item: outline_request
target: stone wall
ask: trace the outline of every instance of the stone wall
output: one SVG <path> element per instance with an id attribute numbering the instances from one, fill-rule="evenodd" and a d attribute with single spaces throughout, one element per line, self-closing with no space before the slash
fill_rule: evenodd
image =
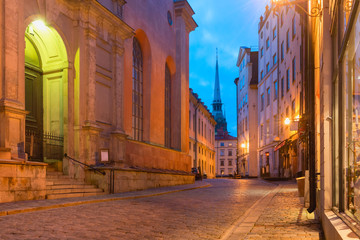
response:
<path id="1" fill-rule="evenodd" d="M 171 186 L 187 184 L 191 184 L 195 182 L 194 175 L 188 174 L 166 172 L 154 171 L 151 172 L 149 171 L 129 169 L 112 169 L 114 176 L 113 193 L 117 193 L 133 191 L 148 189 L 153 188 Z M 91 171 L 86 171 L 86 181 L 97 186 L 105 191 L 105 193 L 110 193 L 111 169 L 103 169 L 106 173 L 106 175 L 102 175 L 98 173 Z"/>
<path id="2" fill-rule="evenodd" d="M 32 200 L 45 199 L 46 191 L 46 168 L 47 164 L 34 162 L 25 162 L 13 160 L 0 160 L 0 202 L 7 202 L 27 200 Z"/>

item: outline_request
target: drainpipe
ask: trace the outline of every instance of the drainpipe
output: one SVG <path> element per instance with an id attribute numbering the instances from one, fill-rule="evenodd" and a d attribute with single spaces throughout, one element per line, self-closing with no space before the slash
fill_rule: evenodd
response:
<path id="1" fill-rule="evenodd" d="M 236 158 L 236 162 L 237 168 L 236 166 L 237 175 L 239 175 L 239 147 L 238 143 L 239 144 L 238 140 L 239 136 L 238 136 L 239 131 L 238 122 L 239 117 L 238 108 L 238 84 L 239 78 L 236 78 L 234 81 L 234 82 L 236 86 L 236 110 L 237 126 L 236 124 L 237 128 L 237 143 L 236 147 L 237 146 L 236 156 L 237 160 Z"/>
<path id="2" fill-rule="evenodd" d="M 195 107 L 195 123 L 194 127 L 195 133 L 195 156 L 194 154 L 196 164 L 195 165 L 194 167 L 198 168 L 198 141 L 197 137 L 198 131 L 197 121 L 198 123 L 197 115 L 198 117 L 197 111 L 198 113 L 199 103 L 200 105 L 199 101 L 198 101 Z"/>
<path id="3" fill-rule="evenodd" d="M 313 35 L 311 31 L 311 22 L 310 17 L 306 17 L 306 26 L 307 30 L 306 31 L 307 35 L 306 38 L 307 44 L 307 48 L 306 52 L 308 61 L 307 62 L 307 96 L 306 101 L 307 99 L 308 119 L 309 136 L 308 147 L 309 173 L 310 205 L 307 211 L 310 213 L 314 212 L 316 208 L 316 170 L 315 163 L 316 165 L 315 156 L 315 89 L 314 66 L 314 50 L 312 44 L 312 39 Z"/>

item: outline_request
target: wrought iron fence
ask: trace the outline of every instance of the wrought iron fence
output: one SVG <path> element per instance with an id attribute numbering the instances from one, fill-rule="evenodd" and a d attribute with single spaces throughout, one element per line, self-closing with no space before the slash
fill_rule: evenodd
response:
<path id="1" fill-rule="evenodd" d="M 64 142 L 64 137 L 50 132 L 45 132 L 37 130 L 27 129 L 25 132 L 26 138 L 25 151 L 28 155 L 30 160 L 38 161 L 42 161 L 45 159 L 51 159 L 62 160 L 63 156 Z"/>

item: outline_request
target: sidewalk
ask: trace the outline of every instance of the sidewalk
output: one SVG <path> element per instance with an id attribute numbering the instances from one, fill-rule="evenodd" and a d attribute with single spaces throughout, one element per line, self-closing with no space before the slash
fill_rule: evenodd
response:
<path id="1" fill-rule="evenodd" d="M 165 187 L 151 189 L 139 191 L 112 194 L 108 194 L 88 197 L 68 198 L 48 200 L 37 200 L 23 201 L 4 203 L 0 203 L 0 216 L 16 214 L 57 208 L 73 206 L 79 205 L 120 200 L 142 198 L 166 194 L 190 190 L 212 186 L 210 184 L 204 181 L 196 181 L 194 184 Z"/>
<path id="2" fill-rule="evenodd" d="M 258 201 L 237 221 L 233 225 L 233 227 L 226 232 L 221 239 L 233 240 L 244 239 L 252 240 L 259 239 L 265 240 L 266 239 L 292 240 L 297 239 L 305 240 L 325 239 L 319 221 L 314 219 L 314 214 L 309 214 L 300 201 L 298 195 L 296 182 L 277 182 L 278 187 Z"/>

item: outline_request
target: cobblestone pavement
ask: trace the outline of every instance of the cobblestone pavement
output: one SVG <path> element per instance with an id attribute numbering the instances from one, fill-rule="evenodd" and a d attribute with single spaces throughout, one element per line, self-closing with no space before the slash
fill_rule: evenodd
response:
<path id="1" fill-rule="evenodd" d="M 304 219 L 295 184 L 283 184 L 279 186 L 259 180 L 251 179 L 234 180 L 230 179 L 206 180 L 213 186 L 209 187 L 143 198 L 118 200 L 96 203 L 4 216 L 0 217 L 0 239 L 264 239 L 268 238 L 277 239 L 320 239 L 320 226 L 316 221 Z M 259 204 L 263 208 L 261 212 L 257 211 Z M 252 219 L 254 220 L 252 225 L 248 222 Z M 247 228 L 246 232 L 239 230 Z M 255 220 L 254 216 L 258 216 Z M 305 234 L 301 235 L 305 230 Z"/>

